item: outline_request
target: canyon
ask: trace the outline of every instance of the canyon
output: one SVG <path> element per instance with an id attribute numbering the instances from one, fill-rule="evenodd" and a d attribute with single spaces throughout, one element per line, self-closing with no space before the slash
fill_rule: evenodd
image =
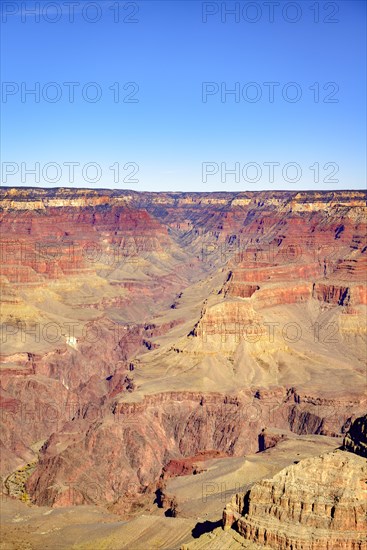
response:
<path id="1" fill-rule="evenodd" d="M 14 188 L 0 189 L 1 381 L 1 470 L 3 502 L 10 511 L 3 522 L 9 548 L 14 548 L 14 513 L 28 526 L 31 549 L 54 544 L 52 529 L 65 530 L 65 548 L 103 548 L 107 539 L 112 548 L 271 548 L 363 550 L 366 441 L 367 243 L 366 191 L 195 193 L 141 193 L 123 190 Z M 58 519 L 43 537 L 28 524 L 27 514 L 37 526 L 42 514 L 42 522 Z M 68 513 L 81 542 L 72 547 Z M 93 536 L 82 526 L 95 522 L 100 525 Z"/>

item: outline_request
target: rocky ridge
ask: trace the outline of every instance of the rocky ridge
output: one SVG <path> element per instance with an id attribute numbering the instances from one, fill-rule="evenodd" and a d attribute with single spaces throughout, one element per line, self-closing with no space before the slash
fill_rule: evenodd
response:
<path id="1" fill-rule="evenodd" d="M 266 479 L 257 483 L 246 493 L 235 495 L 230 503 L 226 505 L 223 514 L 223 525 L 225 530 L 234 527 L 245 539 L 271 548 L 305 550 L 362 550 L 366 548 L 366 520 L 367 506 L 366 493 L 367 461 L 362 457 L 365 434 L 367 423 L 365 416 L 355 420 L 345 438 L 344 447 L 354 452 L 339 450 L 313 458 L 305 459 L 296 464 L 286 468 L 270 479 Z"/>

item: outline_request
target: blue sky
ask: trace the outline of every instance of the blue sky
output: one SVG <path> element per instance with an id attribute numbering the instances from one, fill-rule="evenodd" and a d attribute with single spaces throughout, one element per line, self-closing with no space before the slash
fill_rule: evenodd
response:
<path id="1" fill-rule="evenodd" d="M 274 7 L 274 22 L 269 21 L 269 8 L 264 1 L 252 2 L 149 1 L 133 2 L 75 2 L 74 22 L 70 21 L 70 4 L 59 0 L 57 10 L 48 2 L 40 2 L 39 22 L 31 12 L 37 3 L 29 0 L 22 14 L 22 2 L 3 2 L 2 45 L 2 181 L 3 185 L 101 187 L 164 191 L 216 191 L 223 190 L 364 188 L 366 179 L 365 140 L 366 3 L 361 1 L 329 2 L 300 1 L 292 3 L 279 1 Z M 213 92 L 203 103 L 203 82 L 210 82 Z M 65 82 L 76 82 L 74 103 L 69 102 L 69 89 Z M 39 102 L 24 90 L 39 86 Z M 275 82 L 274 101 L 270 103 L 268 82 Z M 76 162 L 73 182 L 67 163 Z M 295 93 L 302 93 L 300 101 L 288 101 L 282 96 L 293 98 Z M 223 10 L 234 8 L 237 3 L 237 19 Z M 275 162 L 274 178 L 270 178 L 269 163 Z M 240 93 L 225 96 L 224 91 L 236 88 Z M 36 165 L 39 177 L 26 172 Z M 96 92 L 103 93 L 99 101 L 91 102 Z M 114 102 L 117 86 L 120 90 L 120 101 Z M 319 10 L 319 22 L 315 22 L 315 5 Z M 60 100 L 52 103 L 56 93 L 61 93 Z M 138 102 L 122 102 L 125 96 Z M 120 166 L 119 175 L 110 166 Z M 320 100 L 314 101 L 318 87 Z M 259 101 L 251 102 L 257 92 Z M 235 169 L 235 174 L 224 173 Z"/>

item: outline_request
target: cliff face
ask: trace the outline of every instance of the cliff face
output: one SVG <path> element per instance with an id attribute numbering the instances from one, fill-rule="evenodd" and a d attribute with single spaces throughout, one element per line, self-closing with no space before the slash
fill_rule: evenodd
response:
<path id="1" fill-rule="evenodd" d="M 5 477 L 24 462 L 36 458 L 34 443 L 43 443 L 38 464 L 27 485 L 34 502 L 62 505 L 72 502 L 113 502 L 127 491 L 138 492 L 152 488 L 169 460 L 186 460 L 208 451 L 237 457 L 257 449 L 259 432 L 265 427 L 286 428 L 300 434 L 344 435 L 354 418 L 365 410 L 364 380 L 366 287 L 364 275 L 367 254 L 364 192 L 138 193 L 132 191 L 2 188 L 0 196 L 2 323 L 1 389 L 2 425 L 4 430 L 2 472 Z M 95 495 L 90 488 L 93 481 L 98 489 Z"/>
<path id="2" fill-rule="evenodd" d="M 256 483 L 246 495 L 238 495 L 226 507 L 223 515 L 224 529 L 229 528 L 235 523 L 238 530 L 245 538 L 279 550 L 291 548 L 306 550 L 340 549 L 351 550 L 362 550 L 365 546 L 366 513 L 365 482 L 367 471 L 367 462 L 360 457 L 341 451 L 337 451 L 315 458 L 303 460 L 297 464 L 283 470 L 273 478 Z"/>
<path id="3" fill-rule="evenodd" d="M 344 439 L 343 445 L 345 449 L 349 451 L 357 454 L 363 457 L 367 458 L 367 414 L 354 420 L 349 430 Z"/>
<path id="4" fill-rule="evenodd" d="M 322 191 L 309 191 L 297 192 L 293 191 L 225 192 L 201 192 L 197 193 L 187 192 L 139 192 L 128 190 L 61 188 L 2 187 L 2 206 L 9 208 L 17 205 L 18 210 L 22 208 L 28 209 L 32 207 L 33 203 L 47 207 L 52 206 L 57 201 L 57 206 L 66 206 L 74 204 L 78 206 L 118 203 L 139 205 L 143 207 L 151 205 L 189 206 L 208 205 L 221 208 L 225 206 L 246 206 L 250 204 L 261 205 L 265 202 L 269 205 L 279 207 L 289 203 L 293 210 L 317 210 L 327 207 L 355 207 L 362 208 L 366 206 L 365 199 L 365 192 L 360 190 Z"/>
<path id="5" fill-rule="evenodd" d="M 271 479 L 263 480 L 257 483 L 245 494 L 236 494 L 225 508 L 223 514 L 223 528 L 228 529 L 234 526 L 245 539 L 279 549 L 293 548 L 297 549 L 318 550 L 328 549 L 362 550 L 366 548 L 366 517 L 367 511 L 366 488 L 367 461 L 362 457 L 366 457 L 366 437 L 367 415 L 355 419 L 345 437 L 343 447 L 346 451 L 340 450 L 324 454 L 316 458 L 305 459 L 281 471 Z M 275 443 L 262 432 L 262 440 L 270 446 Z"/>
<path id="6" fill-rule="evenodd" d="M 124 402 L 108 401 L 99 404 L 91 400 L 90 405 L 75 413 L 75 419 L 50 437 L 42 449 L 40 461 L 28 483 L 28 489 L 35 503 L 42 505 L 46 504 L 63 505 L 96 502 L 112 503 L 122 499 L 132 487 L 137 494 L 152 489 L 159 478 L 163 466 L 174 460 L 179 464 L 205 453 L 217 451 L 223 456 L 243 456 L 262 449 L 258 436 L 265 424 L 287 429 L 291 426 L 295 433 L 320 433 L 336 435 L 340 433 L 350 414 L 345 404 L 340 407 L 338 428 L 334 425 L 328 430 L 328 419 L 323 417 L 323 413 L 310 405 L 301 423 L 294 419 L 295 406 L 292 391 L 277 389 L 255 397 L 251 394 L 236 396 L 205 392 L 169 392 L 147 396 L 141 401 Z M 88 489 L 92 481 L 98 489 L 98 497 Z M 354 403 L 350 409 L 358 410 L 360 404 Z"/>

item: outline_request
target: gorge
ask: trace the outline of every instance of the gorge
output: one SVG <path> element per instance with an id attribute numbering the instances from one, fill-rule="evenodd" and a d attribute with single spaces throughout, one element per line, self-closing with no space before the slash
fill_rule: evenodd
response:
<path id="1" fill-rule="evenodd" d="M 270 548 L 363 550 L 366 440 L 366 324 L 367 292 L 366 191 L 289 191 L 221 193 L 156 193 L 95 189 L 2 188 L 0 192 L 1 316 L 1 461 L 2 495 L 11 515 L 5 517 L 4 535 L 9 548 L 15 548 L 14 516 L 48 522 L 44 537 L 32 529 L 28 537 L 34 549 L 53 544 L 53 529 L 65 534 L 65 549 L 72 523 L 79 534 L 79 548 Z M 93 533 L 84 526 L 92 523 L 100 526 Z"/>

